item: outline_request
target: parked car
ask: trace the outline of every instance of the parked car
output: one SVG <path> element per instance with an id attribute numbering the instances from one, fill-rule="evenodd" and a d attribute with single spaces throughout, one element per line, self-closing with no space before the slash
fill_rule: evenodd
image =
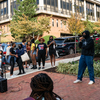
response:
<path id="1" fill-rule="evenodd" d="M 71 54 L 75 53 L 75 37 L 76 37 L 76 43 L 78 43 L 79 37 L 77 36 L 68 36 L 69 37 L 65 37 L 55 38 L 54 40 L 56 43 L 56 53 L 57 51 L 59 55 L 62 54 Z"/>

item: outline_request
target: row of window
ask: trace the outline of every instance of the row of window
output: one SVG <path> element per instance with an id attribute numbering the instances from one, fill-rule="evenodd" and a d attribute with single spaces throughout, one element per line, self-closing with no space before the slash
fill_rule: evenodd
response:
<path id="1" fill-rule="evenodd" d="M 56 24 L 53 18 L 52 20 L 52 26 L 55 27 L 53 26 L 59 27 L 59 23 L 57 18 L 56 20 Z M 63 22 L 63 20 L 60 20 L 60 27 L 63 28 L 63 25 L 65 26 L 65 30 L 66 28 L 66 24 L 64 25 Z M 66 21 L 64 22 L 66 23 Z"/>
<path id="2" fill-rule="evenodd" d="M 5 32 L 9 32 L 9 26 L 8 25 L 6 26 L 1 26 L 1 30 L 3 30 Z"/>

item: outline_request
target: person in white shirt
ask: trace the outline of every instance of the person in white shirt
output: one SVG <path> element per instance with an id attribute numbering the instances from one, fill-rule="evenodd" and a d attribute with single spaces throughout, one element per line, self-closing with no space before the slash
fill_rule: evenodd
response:
<path id="1" fill-rule="evenodd" d="M 11 46 L 9 43 L 8 46 L 6 49 L 6 56 L 7 60 L 10 54 L 10 50 Z"/>

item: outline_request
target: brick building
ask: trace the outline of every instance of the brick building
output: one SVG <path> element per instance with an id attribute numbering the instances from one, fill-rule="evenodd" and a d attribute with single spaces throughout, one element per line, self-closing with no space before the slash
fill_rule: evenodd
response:
<path id="1" fill-rule="evenodd" d="M 65 18 L 70 18 L 71 13 L 75 13 L 76 11 L 76 7 L 79 7 L 79 11 L 81 16 L 82 16 L 82 20 L 86 20 L 87 14 L 89 19 L 89 20 L 93 22 L 98 21 L 100 18 L 100 1 L 94 0 L 36 0 L 38 8 L 37 9 L 37 14 L 38 16 L 45 15 L 53 15 L 50 22 L 51 28 L 50 32 L 49 34 L 44 32 L 43 36 L 48 35 L 53 35 L 57 37 L 63 36 L 67 36 L 70 35 L 68 28 L 68 25 L 64 25 L 63 22 L 63 21 L 67 19 Z M 12 17 L 14 13 L 14 9 L 18 9 L 18 5 L 16 4 L 16 0 L 0 0 L 0 28 L 4 30 L 4 32 L 6 32 L 10 39 L 12 39 L 11 36 L 11 32 L 9 31 L 9 27 L 8 25 L 12 19 Z"/>

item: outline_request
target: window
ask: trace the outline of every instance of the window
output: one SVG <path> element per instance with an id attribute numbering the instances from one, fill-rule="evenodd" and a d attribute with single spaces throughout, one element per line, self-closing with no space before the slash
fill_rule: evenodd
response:
<path id="1" fill-rule="evenodd" d="M 75 38 L 70 38 L 70 42 L 75 42 Z"/>
<path id="2" fill-rule="evenodd" d="M 1 16 L 3 16 L 3 9 L 1 9 Z"/>
<path id="3" fill-rule="evenodd" d="M 13 4 L 15 5 L 13 5 L 15 10 L 16 8 L 16 2 L 15 0 Z"/>
<path id="4" fill-rule="evenodd" d="M 50 0 L 47 0 L 47 5 L 50 5 Z"/>
<path id="5" fill-rule="evenodd" d="M 58 3 L 57 0 L 55 0 L 55 6 L 58 7 Z"/>
<path id="6" fill-rule="evenodd" d="M 37 0 L 36 4 L 37 2 L 37 6 L 39 4 L 39 0 Z"/>
<path id="7" fill-rule="evenodd" d="M 62 19 L 61 21 L 61 29 L 62 27 Z"/>
<path id="8" fill-rule="evenodd" d="M 4 33 L 5 31 L 5 25 L 4 27 Z"/>
<path id="9" fill-rule="evenodd" d="M 52 26 L 54 26 L 54 19 L 52 19 Z"/>
<path id="10" fill-rule="evenodd" d="M 58 28 L 58 19 L 56 20 L 57 26 Z"/>
<path id="11" fill-rule="evenodd" d="M 51 6 L 54 6 L 54 0 L 51 0 Z"/>
<path id="12" fill-rule="evenodd" d="M 4 16 L 6 13 L 6 8 L 4 8 Z"/>
<path id="13" fill-rule="evenodd" d="M 66 4 L 63 0 L 63 9 L 66 9 Z"/>

